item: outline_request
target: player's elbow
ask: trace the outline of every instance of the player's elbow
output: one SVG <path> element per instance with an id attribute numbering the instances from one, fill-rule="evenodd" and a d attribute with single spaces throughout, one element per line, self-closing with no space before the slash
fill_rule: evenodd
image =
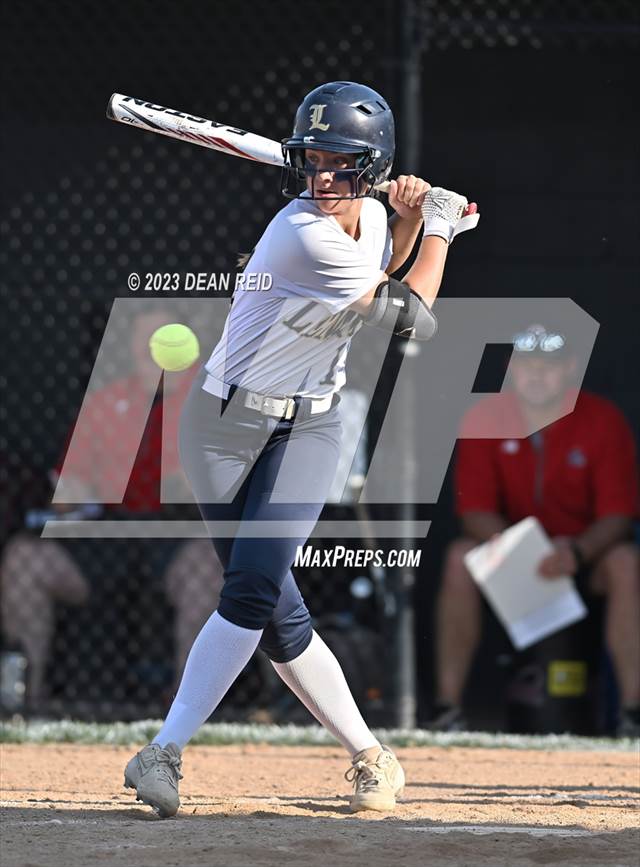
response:
<path id="1" fill-rule="evenodd" d="M 432 338 L 437 330 L 437 319 L 425 302 L 408 284 L 389 277 L 378 285 L 375 289 L 366 314 L 365 323 L 407 338 L 425 341 Z"/>

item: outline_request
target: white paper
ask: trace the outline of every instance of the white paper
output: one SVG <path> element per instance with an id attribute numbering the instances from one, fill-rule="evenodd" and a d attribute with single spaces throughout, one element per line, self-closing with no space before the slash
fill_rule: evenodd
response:
<path id="1" fill-rule="evenodd" d="M 542 559 L 553 550 L 553 546 L 537 518 L 529 517 L 504 531 L 498 538 L 474 548 L 464 556 L 465 562 L 472 576 L 505 629 L 515 647 L 521 650 L 585 617 L 587 610 L 570 576 L 547 579 L 538 575 L 537 570 Z"/>

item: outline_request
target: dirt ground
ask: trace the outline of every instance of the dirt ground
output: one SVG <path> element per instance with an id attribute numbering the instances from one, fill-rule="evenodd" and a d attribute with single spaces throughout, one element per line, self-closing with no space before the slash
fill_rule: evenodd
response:
<path id="1" fill-rule="evenodd" d="M 185 753 L 181 788 L 182 806 L 177 818 L 161 820 L 135 800 L 135 794 L 122 788 L 122 769 L 135 748 L 67 745 L 2 745 L 1 867 L 84 867 L 88 865 L 221 865 L 225 867 L 286 865 L 387 867 L 391 865 L 440 867 L 501 867 L 517 865 L 593 865 L 597 867 L 637 867 L 640 848 L 638 824 L 639 758 L 631 753 L 591 753 L 506 750 L 415 748 L 398 750 L 409 780 L 403 799 L 393 814 L 350 814 L 347 807 L 349 788 L 342 775 L 348 766 L 339 748 L 257 746 L 189 747 Z"/>

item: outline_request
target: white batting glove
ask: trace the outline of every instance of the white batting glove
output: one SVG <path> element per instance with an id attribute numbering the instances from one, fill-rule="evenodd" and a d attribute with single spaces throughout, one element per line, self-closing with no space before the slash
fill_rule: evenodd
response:
<path id="1" fill-rule="evenodd" d="M 421 209 L 424 221 L 423 236 L 434 235 L 443 238 L 449 245 L 456 235 L 464 231 L 475 228 L 479 219 L 479 212 L 462 216 L 468 205 L 468 200 L 464 196 L 440 187 L 432 187 L 426 194 Z"/>

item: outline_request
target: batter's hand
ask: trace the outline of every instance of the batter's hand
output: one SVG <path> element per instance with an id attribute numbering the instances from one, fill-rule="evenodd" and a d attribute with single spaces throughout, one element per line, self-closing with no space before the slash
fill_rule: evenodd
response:
<path id="1" fill-rule="evenodd" d="M 391 180 L 388 192 L 388 200 L 390 205 L 402 219 L 414 219 L 418 224 L 422 219 L 421 208 L 426 192 L 432 187 L 429 183 L 420 178 L 413 175 L 401 175 L 397 179 Z"/>

